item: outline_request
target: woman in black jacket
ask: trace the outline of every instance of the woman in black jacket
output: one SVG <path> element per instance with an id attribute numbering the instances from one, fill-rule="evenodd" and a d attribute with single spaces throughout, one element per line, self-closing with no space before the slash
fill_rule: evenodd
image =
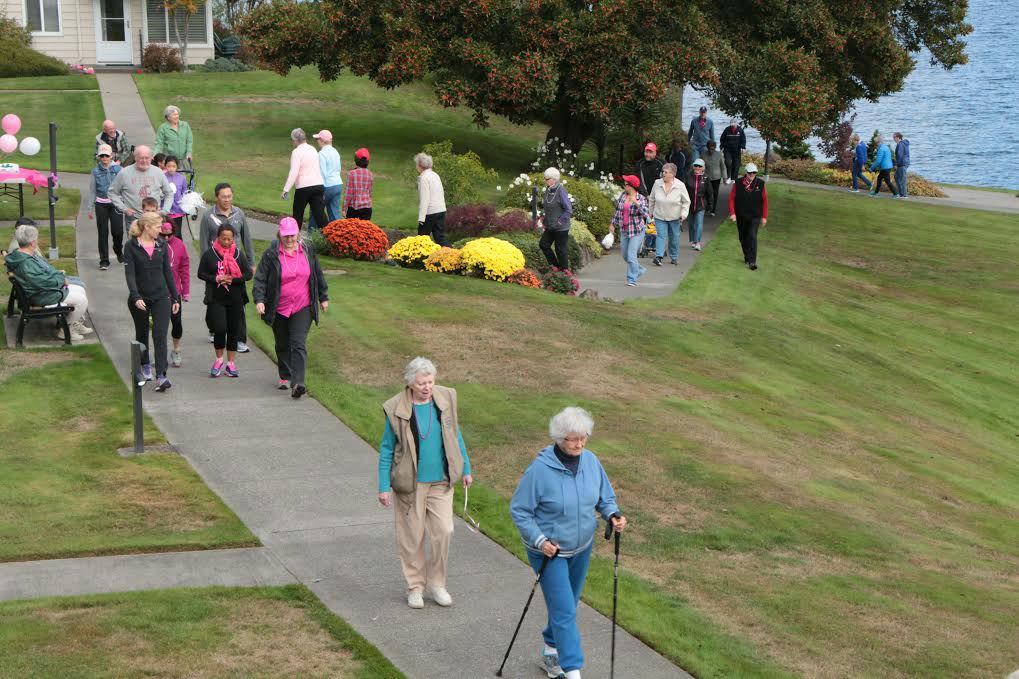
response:
<path id="1" fill-rule="evenodd" d="M 156 379 L 156 391 L 163 392 L 172 386 L 166 375 L 168 359 L 167 352 L 167 334 L 171 313 L 178 313 L 180 299 L 173 276 L 167 245 L 160 238 L 160 228 L 163 220 L 158 213 L 146 213 L 131 225 L 130 233 L 132 237 L 124 249 L 125 272 L 129 295 L 128 305 L 134 322 L 137 341 L 145 345 L 141 359 L 141 365 L 137 380 L 141 382 L 152 380 L 153 375 L 148 346 L 151 315 L 151 332 L 155 351 Z"/>
<path id="2" fill-rule="evenodd" d="M 213 334 L 216 359 L 210 370 L 210 376 L 216 378 L 225 371 L 228 377 L 239 377 L 235 363 L 240 325 L 245 305 L 248 301 L 245 282 L 252 277 L 251 267 L 243 251 L 236 246 L 234 226 L 224 221 L 218 228 L 216 240 L 202 256 L 197 273 L 198 278 L 206 282 L 204 302 L 207 306 L 206 321 Z M 226 352 L 226 361 L 224 365 L 224 348 Z"/>
<path id="3" fill-rule="evenodd" d="M 307 359 L 306 339 L 312 322 L 318 323 L 318 310 L 326 311 L 328 307 L 328 286 L 315 252 L 309 243 L 301 243 L 297 221 L 290 217 L 281 219 L 278 238 L 264 251 L 255 274 L 253 292 L 256 309 L 266 323 L 272 327 L 275 340 L 279 377 L 278 389 L 291 389 L 291 397 L 297 399 L 306 393 L 305 370 Z"/>

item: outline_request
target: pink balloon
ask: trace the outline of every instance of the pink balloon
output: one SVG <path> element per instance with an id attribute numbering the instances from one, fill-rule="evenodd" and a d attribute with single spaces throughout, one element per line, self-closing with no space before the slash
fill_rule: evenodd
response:
<path id="1" fill-rule="evenodd" d="M 18 148 L 18 141 L 12 134 L 6 134 L 0 137 L 0 152 L 7 153 L 12 153 Z"/>
<path id="2" fill-rule="evenodd" d="M 12 135 L 17 134 L 21 127 L 21 119 L 16 115 L 12 113 L 4 116 L 1 121 L 3 131 L 7 134 Z"/>
<path id="3" fill-rule="evenodd" d="M 89 67 L 84 71 L 89 75 L 93 75 L 94 73 L 94 69 L 93 67 Z"/>

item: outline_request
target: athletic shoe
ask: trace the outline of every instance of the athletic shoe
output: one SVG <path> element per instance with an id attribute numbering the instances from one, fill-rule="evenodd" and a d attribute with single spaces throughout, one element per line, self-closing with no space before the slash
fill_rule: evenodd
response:
<path id="1" fill-rule="evenodd" d="M 673 259 L 670 263 L 673 265 L 678 265 L 678 260 Z"/>
<path id="2" fill-rule="evenodd" d="M 175 368 L 180 368 L 182 365 L 182 355 L 180 351 L 175 350 L 171 350 L 170 356 L 171 364 Z"/>
<path id="3" fill-rule="evenodd" d="M 225 374 L 229 377 L 234 378 L 239 377 L 239 373 L 236 368 L 235 364 L 229 361 L 225 366 Z"/>
<path id="4" fill-rule="evenodd" d="M 756 271 L 758 268 L 757 264 L 755 263 L 750 263 L 749 265 L 749 269 L 752 270 Z"/>
<path id="5" fill-rule="evenodd" d="M 86 325 L 85 325 L 84 321 L 80 320 L 72 325 L 72 331 L 82 335 L 92 334 L 94 330 Z"/>
<path id="6" fill-rule="evenodd" d="M 208 337 L 208 343 L 212 344 L 213 342 L 214 344 L 214 336 L 213 334 L 209 334 Z"/>
<path id="7" fill-rule="evenodd" d="M 151 364 L 145 364 L 141 366 L 140 374 L 142 378 L 146 381 L 152 381 L 154 378 L 154 372 Z"/>
<path id="8" fill-rule="evenodd" d="M 628 282 L 625 284 L 629 287 L 636 287 L 638 283 L 634 282 Z"/>
<path id="9" fill-rule="evenodd" d="M 859 189 L 855 189 L 851 188 L 846 190 L 850 191 L 848 192 L 854 193 L 858 193 L 860 192 Z"/>
<path id="10" fill-rule="evenodd" d="M 172 384 L 168 378 L 164 375 L 158 378 L 155 388 L 155 391 L 159 392 L 163 392 L 167 390 L 172 387 Z"/>
<path id="11" fill-rule="evenodd" d="M 298 399 L 305 394 L 307 390 L 305 386 L 301 384 L 298 384 L 293 387 L 291 395 L 293 399 Z"/>
<path id="12" fill-rule="evenodd" d="M 715 217 L 717 212 L 713 211 L 709 213 L 711 217 Z"/>
<path id="13" fill-rule="evenodd" d="M 219 377 L 222 373 L 224 365 L 223 360 L 216 360 L 210 369 L 210 377 L 214 378 Z"/>
<path id="14" fill-rule="evenodd" d="M 99 264 L 99 270 L 104 271 L 108 270 L 110 266 L 108 262 L 104 262 Z"/>
<path id="15" fill-rule="evenodd" d="M 80 341 L 84 340 L 84 336 L 76 332 L 74 327 L 71 325 L 70 332 L 70 338 L 72 342 Z M 63 340 L 65 339 L 64 332 L 61 328 L 58 328 L 55 335 L 57 339 Z"/>
<path id="16" fill-rule="evenodd" d="M 237 353 L 249 353 L 250 349 L 246 343 L 242 342 L 238 342 L 237 347 Z"/>
<path id="17" fill-rule="evenodd" d="M 876 197 L 878 194 L 876 192 L 870 191 L 872 192 L 868 192 L 868 196 L 871 197 Z"/>
<path id="18" fill-rule="evenodd" d="M 541 659 L 541 665 L 549 679 L 562 679 L 566 676 L 565 673 L 559 665 L 558 653 L 548 654 L 543 653 Z"/>
<path id="19" fill-rule="evenodd" d="M 432 587 L 430 590 L 430 595 L 437 605 L 445 607 L 451 606 L 453 602 L 453 599 L 445 587 Z"/>
<path id="20" fill-rule="evenodd" d="M 662 257 L 656 256 L 653 261 L 654 265 L 659 267 L 662 266 Z"/>
<path id="21" fill-rule="evenodd" d="M 124 264 L 124 260 L 122 255 L 121 254 L 117 254 L 116 257 L 118 263 L 120 264 Z"/>
<path id="22" fill-rule="evenodd" d="M 697 251 L 701 251 L 702 249 L 702 247 L 700 243 L 696 243 L 692 245 L 693 249 Z"/>
<path id="23" fill-rule="evenodd" d="M 424 600 L 421 592 L 413 591 L 408 594 L 407 601 L 408 606 L 413 609 L 424 609 Z"/>
<path id="24" fill-rule="evenodd" d="M 278 383 L 278 390 L 286 390 L 290 389 L 290 384 L 289 380 L 285 379 L 280 379 Z"/>

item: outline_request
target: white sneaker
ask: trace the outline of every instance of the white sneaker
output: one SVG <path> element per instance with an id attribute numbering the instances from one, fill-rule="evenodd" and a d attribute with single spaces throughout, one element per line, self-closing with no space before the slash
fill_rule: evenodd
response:
<path id="1" fill-rule="evenodd" d="M 237 353 L 249 353 L 250 349 L 246 343 L 242 342 L 237 342 Z"/>
<path id="2" fill-rule="evenodd" d="M 214 336 L 213 334 L 209 334 L 208 337 L 208 343 L 212 344 L 213 342 L 214 344 Z"/>
<path id="3" fill-rule="evenodd" d="M 453 599 L 445 587 L 431 587 L 430 592 L 431 598 L 439 605 L 445 607 L 451 606 L 453 602 Z"/>
<path id="4" fill-rule="evenodd" d="M 84 336 L 76 332 L 73 326 L 70 329 L 70 338 L 72 342 L 81 341 L 84 339 Z M 65 340 L 64 333 L 62 329 L 58 328 L 55 334 L 56 338 L 60 340 Z"/>
<path id="5" fill-rule="evenodd" d="M 417 591 L 413 591 L 408 594 L 407 601 L 408 606 L 413 609 L 424 609 L 424 600 L 421 592 Z"/>
<path id="6" fill-rule="evenodd" d="M 543 652 L 541 660 L 542 669 L 546 672 L 547 679 L 563 679 L 566 675 L 559 665 L 558 655 L 556 653 L 548 654 Z"/>
<path id="7" fill-rule="evenodd" d="M 79 320 L 79 321 L 72 325 L 72 331 L 79 333 L 77 334 L 86 335 L 91 334 L 95 331 L 86 325 L 85 325 L 84 321 Z"/>

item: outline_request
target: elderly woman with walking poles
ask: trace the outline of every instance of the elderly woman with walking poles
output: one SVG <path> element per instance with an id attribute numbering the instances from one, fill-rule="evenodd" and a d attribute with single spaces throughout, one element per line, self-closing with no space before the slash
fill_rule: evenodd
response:
<path id="1" fill-rule="evenodd" d="M 266 323 L 272 327 L 277 357 L 280 390 L 290 389 L 292 398 L 298 399 L 306 392 L 305 373 L 307 358 L 306 341 L 312 322 L 318 324 L 320 308 L 324 313 L 328 308 L 328 286 L 314 249 L 310 243 L 302 243 L 297 221 L 290 217 L 284 217 L 280 222 L 277 239 L 271 242 L 263 253 L 254 276 L 253 295 L 256 309 Z"/>
<path id="2" fill-rule="evenodd" d="M 569 406 L 553 417 L 549 425 L 549 435 L 553 442 L 538 452 L 521 479 L 511 501 L 510 513 L 526 547 L 529 562 L 535 572 L 540 574 L 541 587 L 548 612 L 541 663 L 549 678 L 580 679 L 584 658 L 577 621 L 577 608 L 587 573 L 597 526 L 596 512 L 618 532 L 625 529 L 627 521 L 618 508 L 614 491 L 600 460 L 586 446 L 593 430 L 593 419 L 586 410 Z"/>
<path id="3" fill-rule="evenodd" d="M 169 104 L 163 111 L 164 122 L 157 130 L 153 153 L 168 156 L 174 156 L 182 161 L 186 161 L 188 168 L 192 168 L 193 136 L 189 123 L 181 120 L 181 113 L 178 107 Z"/>
<path id="4" fill-rule="evenodd" d="M 648 208 L 655 223 L 657 236 L 655 242 L 656 255 L 653 262 L 657 266 L 661 266 L 667 247 L 672 265 L 678 265 L 680 235 L 682 222 L 687 216 L 690 206 L 690 199 L 685 186 L 677 177 L 678 169 L 674 163 L 666 163 L 662 169 L 662 177 L 655 182 L 649 195 Z"/>
<path id="5" fill-rule="evenodd" d="M 546 189 L 543 196 L 544 230 L 538 245 L 551 266 L 564 270 L 569 269 L 568 245 L 573 207 L 566 189 L 561 183 L 561 175 L 558 169 L 551 167 L 544 171 Z M 554 254 L 552 248 L 553 242 L 556 248 Z"/>
<path id="6" fill-rule="evenodd" d="M 383 404 L 385 422 L 378 466 L 378 501 L 385 507 L 394 506 L 395 530 L 399 556 L 407 586 L 407 604 L 412 609 L 424 608 L 423 594 L 426 588 L 433 601 L 440 606 L 451 606 L 453 600 L 446 587 L 448 553 L 453 530 L 453 487 L 461 482 L 466 490 L 472 483 L 471 466 L 458 422 L 457 395 L 456 390 L 435 384 L 436 368 L 428 358 L 417 357 L 408 364 L 404 372 L 405 388 Z M 430 540 L 430 551 L 426 559 L 425 536 Z"/>

